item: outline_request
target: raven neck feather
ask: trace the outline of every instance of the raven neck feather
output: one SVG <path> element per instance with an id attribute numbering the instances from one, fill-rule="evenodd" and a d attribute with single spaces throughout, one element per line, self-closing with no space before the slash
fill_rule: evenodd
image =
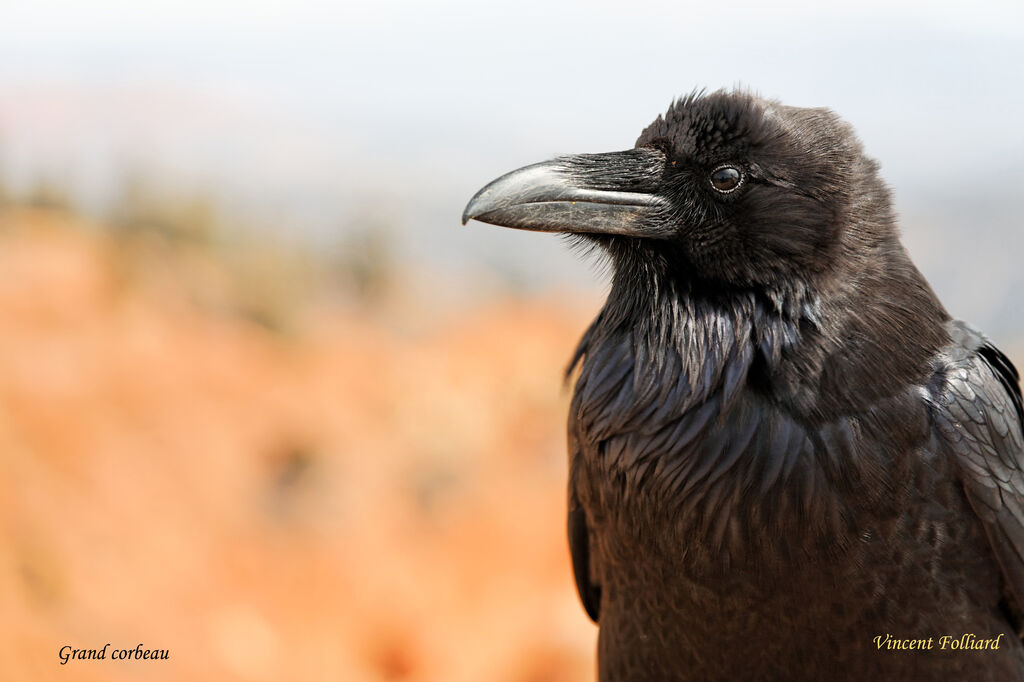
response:
<path id="1" fill-rule="evenodd" d="M 633 382 L 632 398 L 637 405 L 672 394 L 681 413 L 700 405 L 721 387 L 730 399 L 755 364 L 769 372 L 800 342 L 805 330 L 820 331 L 820 307 L 812 290 L 799 282 L 775 290 L 730 290 L 665 275 L 664 263 L 641 259 L 628 268 L 618 267 L 608 300 L 579 343 L 569 368 L 570 372 L 582 362 L 581 384 L 577 390 L 608 379 L 608 372 L 602 372 L 602 366 L 613 363 L 628 368 Z"/>

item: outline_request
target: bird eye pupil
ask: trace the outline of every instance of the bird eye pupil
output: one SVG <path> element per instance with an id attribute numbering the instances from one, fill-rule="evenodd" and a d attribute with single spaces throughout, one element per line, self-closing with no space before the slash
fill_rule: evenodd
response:
<path id="1" fill-rule="evenodd" d="M 710 180 L 713 187 L 720 192 L 729 192 L 737 188 L 741 182 L 742 176 L 740 172 L 737 168 L 730 166 L 727 166 L 716 169 L 710 176 Z"/>

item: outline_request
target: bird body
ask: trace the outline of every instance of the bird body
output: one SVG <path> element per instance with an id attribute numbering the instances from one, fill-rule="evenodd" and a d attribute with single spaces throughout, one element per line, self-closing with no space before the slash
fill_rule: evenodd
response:
<path id="1" fill-rule="evenodd" d="M 600 680 L 1024 679 L 1024 647 L 1016 633 L 1024 589 L 1024 420 L 1016 371 L 979 331 L 950 318 L 900 245 L 886 189 L 849 128 L 828 111 L 787 107 L 743 93 L 718 93 L 682 99 L 643 133 L 633 151 L 561 159 L 514 172 L 481 189 L 464 215 L 506 226 L 573 233 L 606 250 L 615 271 L 608 300 L 580 342 L 572 365 L 580 367 L 569 414 L 569 537 L 577 585 L 586 610 L 599 624 L 598 665 Z"/>
<path id="2" fill-rule="evenodd" d="M 953 461 L 943 455 L 929 412 L 942 395 L 928 392 L 942 380 L 926 363 L 920 381 L 863 408 L 812 421 L 742 386 L 770 368 L 756 365 L 758 324 L 780 324 L 768 337 L 786 339 L 785 323 L 766 311 L 747 317 L 709 305 L 698 315 L 683 316 L 706 324 L 682 325 L 676 341 L 703 339 L 681 347 L 656 332 L 645 340 L 634 325 L 603 337 L 600 319 L 584 341 L 584 359 L 570 414 L 571 506 L 587 522 L 588 574 L 577 578 L 600 586 L 600 653 L 602 680 L 737 679 L 840 679 L 1019 679 L 1024 656 L 1007 618 L 995 607 L 1002 598 L 1000 576 L 983 529 L 964 496 Z M 998 649 L 970 653 L 941 646 L 942 635 L 1003 638 Z M 912 652 L 880 648 L 887 635 L 897 639 L 933 638 L 933 646 Z"/>

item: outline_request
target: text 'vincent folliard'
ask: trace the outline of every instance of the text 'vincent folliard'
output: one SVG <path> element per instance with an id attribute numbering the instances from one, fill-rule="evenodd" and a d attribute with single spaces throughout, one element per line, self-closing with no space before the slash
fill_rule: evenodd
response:
<path id="1" fill-rule="evenodd" d="M 998 650 L 1004 634 L 1000 634 L 994 638 L 982 639 L 973 634 L 967 633 L 960 635 L 945 635 L 937 637 L 919 638 L 895 638 L 891 634 L 879 635 L 873 638 L 878 649 L 895 650 L 960 650 L 964 651 L 977 650 Z"/>
<path id="2" fill-rule="evenodd" d="M 141 642 L 134 648 L 110 648 L 112 643 L 108 643 L 100 649 L 80 649 L 65 645 L 59 651 L 60 664 L 65 665 L 71 660 L 107 660 L 109 651 L 109 659 L 115 661 L 158 660 L 169 660 L 169 649 L 146 649 Z"/>

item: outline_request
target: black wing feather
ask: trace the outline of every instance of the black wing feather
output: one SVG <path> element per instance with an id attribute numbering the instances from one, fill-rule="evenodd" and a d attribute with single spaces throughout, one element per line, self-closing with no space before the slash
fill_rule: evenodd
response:
<path id="1" fill-rule="evenodd" d="M 1024 420 L 1024 400 L 1021 389 L 1019 372 L 1009 359 L 997 348 L 987 341 L 979 347 L 978 352 L 994 372 L 1013 402 L 1019 424 Z"/>
<path id="2" fill-rule="evenodd" d="M 591 562 L 590 547 L 591 531 L 585 510 L 580 501 L 577 478 L 580 474 L 579 470 L 581 455 L 577 438 L 576 401 L 579 397 L 579 386 L 571 408 L 568 429 L 569 473 L 568 496 L 568 538 L 575 582 L 579 596 L 587 614 L 596 624 L 599 618 L 601 595 L 601 586 L 593 579 L 594 571 Z M 578 351 L 574 364 L 582 352 Z"/>
<path id="3" fill-rule="evenodd" d="M 589 530 L 585 512 L 581 506 L 570 507 L 568 518 L 569 542 L 575 580 L 580 598 L 589 617 L 596 623 L 599 618 L 601 592 L 600 587 L 594 584 L 590 576 Z"/>
<path id="4" fill-rule="evenodd" d="M 944 368 L 945 380 L 937 402 L 936 421 L 940 432 L 955 453 L 968 500 L 983 522 L 995 555 L 1000 564 L 1007 587 L 1019 610 L 1024 607 L 1024 434 L 1024 410 L 1018 372 L 1009 359 L 984 336 L 964 323 L 952 322 L 949 329 L 954 342 Z"/>

